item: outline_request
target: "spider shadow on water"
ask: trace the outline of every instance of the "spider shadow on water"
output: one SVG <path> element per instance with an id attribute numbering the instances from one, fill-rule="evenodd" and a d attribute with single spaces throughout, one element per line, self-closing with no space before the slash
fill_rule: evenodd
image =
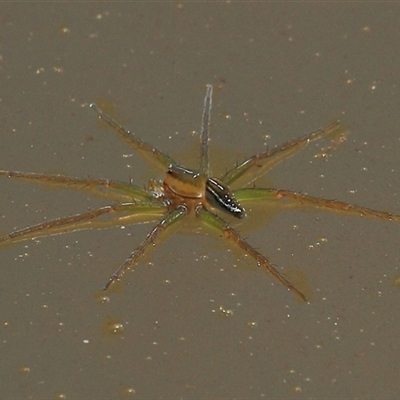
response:
<path id="1" fill-rule="evenodd" d="M 306 295 L 293 284 L 280 272 L 257 250 L 221 217 L 224 213 L 240 219 L 246 217 L 246 212 L 242 204 L 263 203 L 267 208 L 278 202 L 280 208 L 303 207 L 315 207 L 323 210 L 395 221 L 400 222 L 400 215 L 353 205 L 339 201 L 318 198 L 287 190 L 254 187 L 253 183 L 277 164 L 298 152 L 310 143 L 323 138 L 328 138 L 337 133 L 345 136 L 340 120 L 269 150 L 258 153 L 224 173 L 220 178 L 210 177 L 209 158 L 209 131 L 212 103 L 213 85 L 207 85 L 203 108 L 200 138 L 200 162 L 198 170 L 188 169 L 176 163 L 171 157 L 138 138 L 102 111 L 94 103 L 90 105 L 101 120 L 109 126 L 129 145 L 146 158 L 151 158 L 154 163 L 164 171 L 165 175 L 163 182 L 151 180 L 145 189 L 133 184 L 105 179 L 83 179 L 64 176 L 25 172 L 0 170 L 0 176 L 43 185 L 88 191 L 92 194 L 112 200 L 113 204 L 104 206 L 71 216 L 58 218 L 21 229 L 0 238 L 0 246 L 39 237 L 65 233 L 85 229 L 99 229 L 145 222 L 156 222 L 146 237 L 113 274 L 104 287 L 105 291 L 138 262 L 148 248 L 156 242 L 164 231 L 172 231 L 172 226 L 176 227 L 187 215 L 193 215 L 205 225 L 214 229 L 222 236 L 245 252 L 270 273 L 288 289 L 293 292 L 303 301 L 308 301 Z M 243 182 L 243 186 L 239 187 L 239 182 Z"/>

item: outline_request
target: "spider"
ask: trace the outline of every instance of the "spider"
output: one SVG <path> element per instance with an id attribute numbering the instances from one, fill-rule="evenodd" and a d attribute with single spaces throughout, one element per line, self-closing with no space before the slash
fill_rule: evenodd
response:
<path id="1" fill-rule="evenodd" d="M 219 178 L 209 177 L 209 130 L 212 102 L 213 85 L 207 85 L 203 108 L 200 138 L 200 161 L 198 170 L 188 169 L 178 164 L 169 156 L 138 138 L 93 104 L 89 105 L 97 113 L 98 117 L 108 125 L 128 144 L 144 156 L 151 159 L 166 172 L 163 182 L 151 180 L 146 189 L 133 184 L 104 179 L 85 179 L 36 173 L 0 170 L 0 176 L 12 178 L 34 183 L 88 191 L 93 194 L 114 200 L 114 204 L 100 207 L 83 213 L 44 222 L 16 231 L 0 238 L 0 245 L 84 229 L 97 229 L 142 222 L 157 222 L 142 242 L 110 277 L 103 289 L 106 290 L 136 264 L 148 248 L 153 245 L 162 233 L 191 213 L 195 215 L 202 223 L 219 231 L 220 235 L 231 241 L 257 261 L 258 266 L 263 267 L 287 288 L 304 301 L 308 301 L 306 295 L 297 288 L 227 222 L 220 216 L 225 213 L 240 219 L 246 217 L 246 212 L 242 204 L 253 202 L 283 202 L 285 206 L 312 206 L 324 210 L 390 220 L 400 221 L 400 215 L 370 209 L 349 204 L 339 201 L 313 197 L 292 191 L 266 188 L 246 187 L 273 167 L 299 151 L 312 142 L 326 137 L 341 129 L 340 120 L 269 150 L 258 153 L 232 168 Z M 233 190 L 229 187 L 238 183 L 239 179 L 245 180 L 245 187 Z M 109 220 L 98 218 L 108 214 Z"/>

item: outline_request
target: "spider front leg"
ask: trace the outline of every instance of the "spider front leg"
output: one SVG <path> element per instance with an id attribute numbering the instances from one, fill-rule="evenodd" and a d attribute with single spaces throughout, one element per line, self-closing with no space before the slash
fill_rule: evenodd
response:
<path id="1" fill-rule="evenodd" d="M 181 218 L 187 214 L 187 207 L 183 206 L 179 206 L 158 222 L 145 239 L 131 254 L 125 261 L 111 277 L 104 287 L 104 290 L 106 290 L 116 281 L 120 280 L 125 273 L 134 265 L 145 252 L 150 245 L 155 243 L 156 239 L 160 236 L 160 234 L 166 230 L 181 219 Z"/>
<path id="2" fill-rule="evenodd" d="M 137 138 L 133 133 L 126 129 L 122 126 L 116 121 L 100 109 L 96 104 L 92 103 L 90 107 L 95 110 L 99 118 L 112 128 L 126 143 L 139 152 L 139 153 L 150 161 L 155 163 L 157 167 L 161 168 L 164 172 L 167 168 L 168 170 L 169 165 L 176 164 L 176 162 L 170 157 L 156 148 L 140 139 Z"/>
<path id="3" fill-rule="evenodd" d="M 105 206 L 83 213 L 61 218 L 58 218 L 35 225 L 19 230 L 13 232 L 3 237 L 0 237 L 0 246 L 39 237 L 48 236 L 66 233 L 84 229 L 100 229 L 120 225 L 129 224 L 129 220 L 141 218 L 147 222 L 151 221 L 160 216 L 164 215 L 166 210 L 165 206 L 160 203 L 148 204 L 123 203 L 118 205 Z M 103 215 L 108 214 L 120 213 L 122 212 L 128 212 L 128 215 L 119 216 L 107 221 L 99 221 L 95 219 Z"/>
<path id="4" fill-rule="evenodd" d="M 203 208 L 199 208 L 196 212 L 201 221 L 221 232 L 225 238 L 231 241 L 237 245 L 243 250 L 257 261 L 258 266 L 263 267 L 285 286 L 289 290 L 295 293 L 299 298 L 305 302 L 308 301 L 306 296 L 299 290 L 282 274 L 268 261 L 269 260 L 256 250 L 244 239 L 227 223 L 219 217 Z"/>
<path id="5" fill-rule="evenodd" d="M 400 215 L 358 206 L 336 200 L 332 200 L 314 197 L 287 190 L 248 188 L 233 191 L 237 199 L 240 202 L 263 200 L 276 201 L 288 201 L 282 206 L 286 207 L 304 207 L 311 206 L 326 211 L 337 212 L 342 214 L 364 216 L 370 218 L 377 218 L 385 220 L 392 220 L 400 223 Z"/>
<path id="6" fill-rule="evenodd" d="M 209 174 L 209 150 L 208 146 L 209 142 L 209 128 L 211 115 L 212 101 L 213 86 L 209 84 L 207 86 L 206 95 L 204 100 L 202 120 L 200 139 L 200 172 L 208 176 Z"/>
<path id="7" fill-rule="evenodd" d="M 151 194 L 139 187 L 130 183 L 126 183 L 102 179 L 95 179 L 89 178 L 85 179 L 79 178 L 73 178 L 61 175 L 50 175 L 37 173 L 1 170 L 0 171 L 0 176 L 14 179 L 36 184 L 52 187 L 78 190 L 83 191 L 87 191 L 95 195 L 117 201 L 150 201 L 152 198 Z"/>

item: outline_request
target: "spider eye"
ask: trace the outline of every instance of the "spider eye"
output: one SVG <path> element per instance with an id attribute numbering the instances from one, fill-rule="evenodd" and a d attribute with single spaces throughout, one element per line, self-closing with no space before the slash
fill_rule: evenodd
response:
<path id="1" fill-rule="evenodd" d="M 215 178 L 208 178 L 206 184 L 206 198 L 211 205 L 221 210 L 229 213 L 233 215 L 238 218 L 242 218 L 246 216 L 246 213 L 244 209 L 239 203 L 234 196 L 230 188 L 221 181 Z"/>

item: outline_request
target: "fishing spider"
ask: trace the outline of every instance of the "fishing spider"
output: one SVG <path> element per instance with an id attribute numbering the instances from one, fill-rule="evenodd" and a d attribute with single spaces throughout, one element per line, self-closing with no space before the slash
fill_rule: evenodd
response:
<path id="1" fill-rule="evenodd" d="M 154 244 L 162 232 L 166 230 L 192 212 L 205 224 L 217 230 L 223 236 L 237 245 L 269 272 L 289 290 L 293 292 L 303 301 L 307 301 L 306 296 L 298 289 L 259 252 L 252 246 L 220 216 L 222 211 L 237 218 L 245 218 L 246 212 L 242 205 L 254 201 L 285 201 L 285 206 L 313 206 L 324 210 L 377 218 L 400 221 L 400 216 L 394 214 L 351 205 L 340 201 L 317 198 L 286 190 L 246 187 L 234 190 L 229 188 L 241 178 L 245 178 L 247 186 L 276 165 L 301 150 L 311 142 L 324 138 L 342 128 L 339 121 L 251 157 L 227 172 L 220 179 L 209 176 L 209 131 L 213 86 L 208 84 L 204 101 L 200 139 L 200 164 L 198 170 L 191 170 L 177 164 L 172 158 L 143 141 L 139 139 L 98 108 L 94 103 L 89 106 L 97 112 L 99 118 L 111 127 L 128 144 L 144 156 L 148 156 L 166 172 L 163 182 L 151 180 L 146 190 L 133 184 L 103 179 L 82 179 L 63 176 L 0 170 L 0 175 L 29 182 L 86 191 L 116 201 L 116 203 L 71 216 L 51 220 L 19 230 L 0 238 L 0 245 L 51 235 L 92 228 L 98 229 L 132 223 L 158 221 L 147 236 L 110 278 L 104 287 L 104 291 L 122 277 L 126 271 L 135 265 L 150 245 Z M 97 218 L 107 214 L 111 219 L 103 220 Z"/>

